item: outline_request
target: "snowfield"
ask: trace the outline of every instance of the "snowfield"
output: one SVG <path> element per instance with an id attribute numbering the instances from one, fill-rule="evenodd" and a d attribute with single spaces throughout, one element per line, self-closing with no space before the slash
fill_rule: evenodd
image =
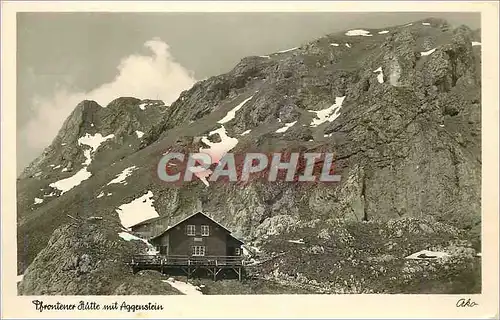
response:
<path id="1" fill-rule="evenodd" d="M 124 228 L 128 228 L 143 221 L 153 218 L 159 217 L 159 215 L 155 209 L 153 205 L 153 199 L 152 201 L 153 194 L 150 190 L 146 194 L 128 203 L 122 205 L 115 210 L 119 215 L 120 221 Z"/>
<path id="2" fill-rule="evenodd" d="M 369 31 L 360 29 L 356 29 L 354 30 L 350 30 L 345 33 L 346 36 L 372 36 Z"/>
<path id="3" fill-rule="evenodd" d="M 247 130 L 240 134 L 240 136 L 243 136 L 248 134 L 252 131 L 250 130 L 251 129 Z"/>
<path id="4" fill-rule="evenodd" d="M 149 251 L 153 250 L 154 252 L 154 246 L 152 245 L 146 240 L 133 235 L 127 232 L 121 232 L 117 234 L 119 235 L 119 237 L 126 241 L 139 241 L 143 242 L 149 247 Z"/>
<path id="5" fill-rule="evenodd" d="M 186 295 L 202 295 L 202 293 L 200 290 L 200 288 L 189 283 L 184 282 L 175 280 L 172 278 L 167 279 L 169 280 L 160 280 L 163 282 L 167 283 L 182 293 Z"/>
<path id="6" fill-rule="evenodd" d="M 87 169 L 87 167 L 83 167 L 85 168 L 80 169 L 76 174 L 68 178 L 57 181 L 48 185 L 52 187 L 61 191 L 61 195 L 65 193 L 75 187 L 79 185 L 84 181 L 91 177 L 93 175 Z"/>
<path id="7" fill-rule="evenodd" d="M 436 48 L 423 52 L 420 52 L 421 56 L 427 56 L 433 53 L 436 49 Z"/>
<path id="8" fill-rule="evenodd" d="M 244 106 L 247 102 L 253 98 L 253 96 L 250 96 L 250 97 L 246 99 L 231 110 L 227 113 L 225 117 L 218 121 L 219 124 L 223 124 L 228 122 L 235 118 L 236 112 Z"/>
<path id="9" fill-rule="evenodd" d="M 449 256 L 449 254 L 445 252 L 432 251 L 426 250 L 422 250 L 420 251 L 415 253 L 411 255 L 406 257 L 406 259 L 423 260 L 433 259 L 440 258 L 444 258 Z"/>
<path id="10" fill-rule="evenodd" d="M 208 133 L 208 136 L 211 136 L 215 134 L 218 134 L 221 140 L 220 142 L 214 143 L 209 140 L 207 136 L 203 136 L 200 140 L 210 148 L 204 148 L 200 147 L 199 152 L 210 156 L 210 160 L 212 164 L 219 162 L 223 156 L 237 145 L 239 140 L 235 138 L 230 137 L 227 135 L 225 127 L 223 125 L 218 129 L 214 130 Z M 209 183 L 207 179 L 213 172 L 200 166 L 186 168 L 190 171 L 198 178 L 208 187 Z M 202 158 L 198 160 L 204 161 Z"/>
<path id="11" fill-rule="evenodd" d="M 89 149 L 84 150 L 84 154 L 86 161 L 82 164 L 85 166 L 72 176 L 65 179 L 60 180 L 48 185 L 51 187 L 62 191 L 61 195 L 75 187 L 79 185 L 84 181 L 88 179 L 92 176 L 92 173 L 87 170 L 87 167 L 91 164 L 92 158 L 92 154 L 98 149 L 101 144 L 110 139 L 114 138 L 114 133 L 104 137 L 99 133 L 92 135 L 86 133 L 85 136 L 80 137 L 78 140 L 78 145 L 85 145 L 90 147 L 90 151 Z"/>
<path id="12" fill-rule="evenodd" d="M 372 72 L 377 73 L 378 73 L 377 78 L 377 79 L 379 83 L 383 83 L 384 82 L 384 78 L 383 71 L 381 67 L 378 68 Z"/>
<path id="13" fill-rule="evenodd" d="M 78 139 L 78 144 L 81 145 L 86 145 L 92 148 L 92 152 L 94 152 L 98 149 L 101 144 L 110 139 L 114 138 L 114 134 L 111 134 L 107 136 L 103 137 L 100 133 L 96 133 L 95 135 L 91 135 L 87 133 L 82 137 Z"/>
<path id="14" fill-rule="evenodd" d="M 206 149 L 202 148 L 198 149 L 200 153 L 205 153 L 209 155 L 212 159 L 212 163 L 218 163 L 219 161 L 224 155 L 238 144 L 238 139 L 230 137 L 227 135 L 225 127 L 221 126 L 220 128 L 212 131 L 208 133 L 208 136 L 213 136 L 211 135 L 217 134 L 220 136 L 221 142 L 214 143 L 210 141 L 206 136 L 202 137 L 201 141 L 205 144 L 210 147 Z"/>
<path id="15" fill-rule="evenodd" d="M 139 169 L 135 166 L 132 166 L 125 169 L 119 174 L 117 175 L 115 179 L 111 180 L 107 185 L 116 184 L 126 184 L 125 179 L 131 175 L 133 171 Z"/>
<path id="16" fill-rule="evenodd" d="M 280 51 L 276 52 L 279 53 L 284 53 L 292 51 L 298 49 L 298 47 L 294 47 L 292 48 Z"/>
<path id="17" fill-rule="evenodd" d="M 316 127 L 323 123 L 327 121 L 330 122 L 334 121 L 340 114 L 339 112 L 345 98 L 345 96 L 341 97 L 336 97 L 336 101 L 335 102 L 331 107 L 321 110 L 317 111 L 313 110 L 308 110 L 309 112 L 314 113 L 316 114 L 316 118 L 314 118 L 310 124 L 310 126 L 315 127 Z"/>
<path id="18" fill-rule="evenodd" d="M 289 128 L 296 124 L 297 121 L 293 121 L 295 122 L 285 123 L 284 127 L 280 128 L 275 131 L 277 133 L 282 133 L 286 132 Z"/>

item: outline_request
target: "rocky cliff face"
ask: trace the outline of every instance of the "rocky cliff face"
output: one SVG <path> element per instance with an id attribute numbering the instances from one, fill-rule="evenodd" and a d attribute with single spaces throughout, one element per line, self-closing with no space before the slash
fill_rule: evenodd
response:
<path id="1" fill-rule="evenodd" d="M 145 244 L 137 241 L 128 242 L 115 238 L 120 228 L 113 228 L 99 217 L 91 217 L 84 220 L 76 220 L 72 223 L 61 227 L 55 230 L 45 248 L 41 250 L 31 265 L 26 271 L 18 290 L 24 294 L 32 295 L 65 295 L 78 294 L 82 295 L 131 294 L 180 294 L 179 292 L 160 280 L 160 276 L 146 272 L 135 277 L 126 264 L 130 261 L 133 253 L 146 246 Z"/>
<path id="2" fill-rule="evenodd" d="M 246 57 L 231 72 L 199 82 L 168 107 L 157 101 L 142 101 L 132 98 L 119 98 L 104 108 L 91 101 L 82 102 L 67 120 L 51 145 L 18 179 L 18 266 L 20 274 L 26 270 L 25 280 L 49 267 L 42 257 L 49 252 L 57 254 L 49 239 L 56 228 L 73 222 L 72 218 L 85 219 L 90 216 L 103 216 L 106 220 L 98 222 L 109 227 L 123 224 L 118 207 L 145 196 L 158 215 L 175 217 L 201 208 L 248 242 L 272 247 L 278 237 L 311 229 L 310 221 L 320 221 L 327 230 L 339 222 L 353 226 L 374 222 L 383 230 L 390 221 L 411 221 L 406 219 L 419 219 L 430 225 L 443 224 L 457 230 L 451 238 L 472 241 L 477 249 L 480 235 L 481 129 L 481 48 L 478 33 L 463 27 L 452 29 L 444 20 L 428 19 L 407 25 L 377 30 L 353 30 L 330 35 L 290 50 L 259 57 Z M 169 150 L 189 150 L 194 152 L 207 147 L 207 139 L 212 144 L 227 139 L 238 139 L 231 151 L 238 153 L 283 151 L 334 152 L 335 169 L 343 177 L 338 184 L 309 184 L 257 181 L 247 185 L 215 182 L 206 187 L 200 180 L 174 185 L 163 183 L 156 175 L 156 167 L 163 153 Z M 287 250 L 302 263 L 299 251 L 292 247 Z M 89 292 L 75 284 L 73 293 Z M 355 238 L 356 230 L 349 227 L 345 232 Z M 56 292 L 33 288 L 24 292 Z M 390 253 L 398 259 L 408 252 Z M 431 246 L 422 238 L 421 249 Z M 272 268 L 267 270 L 266 276 L 274 274 Z M 220 134 L 209 134 L 216 129 Z"/>

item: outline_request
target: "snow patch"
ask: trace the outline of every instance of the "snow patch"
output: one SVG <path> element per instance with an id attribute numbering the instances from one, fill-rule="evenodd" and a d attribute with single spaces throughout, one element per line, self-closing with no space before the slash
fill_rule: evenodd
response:
<path id="1" fill-rule="evenodd" d="M 259 57 L 268 59 L 272 58 L 268 55 L 262 55 L 264 56 L 259 56 Z"/>
<path id="2" fill-rule="evenodd" d="M 481 46 L 482 45 L 481 42 L 474 41 L 470 44 L 472 44 L 472 46 Z"/>
<path id="3" fill-rule="evenodd" d="M 410 23 L 406 25 L 405 24 L 405 28 L 407 26 L 412 26 L 414 24 Z"/>
<path id="4" fill-rule="evenodd" d="M 121 232 L 117 234 L 119 235 L 119 237 L 126 241 L 131 241 L 133 240 L 142 241 L 144 240 L 127 232 Z"/>
<path id="5" fill-rule="evenodd" d="M 208 133 L 208 136 L 211 136 L 215 134 L 218 134 L 221 140 L 220 142 L 214 143 L 210 141 L 207 137 L 203 136 L 201 141 L 210 147 L 209 149 L 200 148 L 198 152 L 208 154 L 211 158 L 213 163 L 218 163 L 223 156 L 229 151 L 237 145 L 239 139 L 233 138 L 228 136 L 224 125 L 219 128 Z"/>
<path id="6" fill-rule="evenodd" d="M 305 244 L 304 240 L 302 239 L 298 239 L 300 240 L 288 240 L 288 242 L 292 243 L 301 244 Z"/>
<path id="7" fill-rule="evenodd" d="M 104 196 L 104 192 L 102 190 L 96 198 L 100 198 Z"/>
<path id="8" fill-rule="evenodd" d="M 449 254 L 445 252 L 433 251 L 426 250 L 422 250 L 420 251 L 415 253 L 411 255 L 406 257 L 406 259 L 424 260 L 431 259 L 435 259 L 444 258 L 450 256 Z"/>
<path id="9" fill-rule="evenodd" d="M 122 205 L 115 210 L 118 214 L 122 225 L 126 228 L 128 228 L 141 222 L 149 219 L 159 217 L 159 215 L 156 211 L 153 205 L 153 194 L 150 190 L 146 194 L 128 203 Z"/>
<path id="10" fill-rule="evenodd" d="M 175 280 L 172 278 L 167 279 L 169 280 L 160 280 L 163 282 L 167 283 L 182 293 L 186 295 L 202 295 L 202 293 L 200 290 L 200 288 L 189 283 L 184 282 Z"/>
<path id="11" fill-rule="evenodd" d="M 430 26 L 430 23 L 424 22 L 422 22 L 422 25 L 429 26 Z"/>
<path id="12" fill-rule="evenodd" d="M 86 166 L 90 165 L 92 160 L 91 155 L 91 150 L 89 149 L 85 150 L 84 151 L 84 156 L 86 159 L 82 164 Z"/>
<path id="13" fill-rule="evenodd" d="M 114 184 L 123 184 L 124 180 L 129 176 L 131 175 L 133 171 L 137 169 L 137 167 L 136 166 L 132 166 L 125 169 L 119 174 L 117 175 L 115 179 L 111 180 L 107 185 Z"/>
<path id="14" fill-rule="evenodd" d="M 156 255 L 159 253 L 158 252 L 154 246 L 145 239 L 138 237 L 127 232 L 122 232 L 118 233 L 119 237 L 126 241 L 140 241 L 146 244 L 147 246 L 146 254 L 151 255 Z"/>
<path id="15" fill-rule="evenodd" d="M 142 104 L 138 104 L 140 105 L 138 106 L 141 110 L 145 110 L 147 105 L 149 104 L 147 103 L 140 103 Z"/>
<path id="16" fill-rule="evenodd" d="M 331 43 L 330 46 L 334 46 L 337 47 L 340 45 L 337 43 Z"/>
<path id="17" fill-rule="evenodd" d="M 285 132 L 297 122 L 298 121 L 293 121 L 295 122 L 285 123 L 284 127 L 280 128 L 275 131 L 277 133 L 283 133 Z"/>
<path id="18" fill-rule="evenodd" d="M 250 96 L 250 97 L 246 99 L 231 110 L 227 113 L 225 117 L 218 121 L 219 124 L 223 124 L 228 122 L 235 118 L 236 112 L 245 105 L 245 103 L 252 99 L 253 97 L 254 96 Z"/>
<path id="19" fill-rule="evenodd" d="M 351 45 L 348 43 L 346 43 L 345 46 L 349 48 L 351 48 Z"/>
<path id="20" fill-rule="evenodd" d="M 310 126 L 315 127 L 316 127 L 323 123 L 327 121 L 330 122 L 334 121 L 340 114 L 339 112 L 345 98 L 345 96 L 341 97 L 336 97 L 336 101 L 335 102 L 331 107 L 321 110 L 317 111 L 313 110 L 308 110 L 308 111 L 316 114 L 316 118 L 313 119 L 310 125 Z"/>
<path id="21" fill-rule="evenodd" d="M 92 152 L 95 152 L 102 143 L 110 139 L 114 138 L 114 134 L 111 134 L 107 136 L 103 137 L 100 133 L 96 133 L 95 135 L 91 135 L 87 133 L 86 132 L 85 136 L 79 138 L 78 140 L 78 144 L 90 146 L 92 150 Z"/>
<path id="22" fill-rule="evenodd" d="M 139 241 L 143 242 L 149 246 L 149 247 L 153 247 L 147 240 L 140 238 L 127 232 L 122 232 L 118 233 L 119 237 L 126 241 Z"/>
<path id="23" fill-rule="evenodd" d="M 17 275 L 16 280 L 17 283 L 22 281 L 24 276 L 22 273 L 21 275 Z"/>
<path id="24" fill-rule="evenodd" d="M 43 203 L 44 200 L 36 197 L 34 199 L 34 204 L 39 204 Z"/>
<path id="25" fill-rule="evenodd" d="M 249 245 L 243 245 L 242 247 L 243 255 L 246 256 L 252 256 L 256 254 L 261 252 L 261 249 L 257 247 Z"/>
<path id="26" fill-rule="evenodd" d="M 427 56 L 433 53 L 436 49 L 436 48 L 426 51 L 422 52 L 420 52 L 421 56 Z"/>
<path id="27" fill-rule="evenodd" d="M 372 36 L 369 31 L 361 29 L 356 29 L 354 30 L 350 30 L 345 33 L 346 36 Z"/>
<path id="28" fill-rule="evenodd" d="M 377 79 L 379 83 L 383 83 L 384 82 L 384 78 L 383 71 L 381 67 L 378 68 L 372 72 L 377 73 L 378 73 L 377 78 Z"/>
<path id="29" fill-rule="evenodd" d="M 279 53 L 284 53 L 292 51 L 298 49 L 298 47 L 294 47 L 292 48 L 280 51 L 276 52 Z"/>
<path id="30" fill-rule="evenodd" d="M 390 32 L 387 30 L 382 30 L 384 31 L 379 31 L 378 34 L 386 34 Z"/>
<path id="31" fill-rule="evenodd" d="M 60 165 L 56 165 L 58 166 L 53 167 L 53 170 L 58 169 L 62 166 Z"/>
<path id="32" fill-rule="evenodd" d="M 243 136 L 248 134 L 252 131 L 251 130 L 252 129 L 247 130 L 240 134 L 240 136 Z"/>
<path id="33" fill-rule="evenodd" d="M 87 169 L 87 167 L 83 167 L 85 168 L 80 169 L 77 173 L 72 176 L 65 179 L 60 180 L 53 183 L 49 184 L 50 187 L 57 189 L 61 191 L 61 195 L 65 193 L 75 187 L 79 185 L 84 181 L 91 177 L 93 175 Z"/>
<path id="34" fill-rule="evenodd" d="M 144 134 L 145 133 L 137 130 L 135 132 L 137 136 L 139 139 L 143 137 Z"/>
<path id="35" fill-rule="evenodd" d="M 61 171 L 61 172 L 65 172 L 69 170 L 67 168 L 63 168 Z"/>

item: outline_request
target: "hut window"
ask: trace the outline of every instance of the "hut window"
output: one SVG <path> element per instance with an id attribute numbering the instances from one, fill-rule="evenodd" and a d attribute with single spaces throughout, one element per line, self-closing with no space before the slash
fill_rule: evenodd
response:
<path id="1" fill-rule="evenodd" d="M 204 236 L 209 236 L 209 226 L 207 225 L 201 225 L 201 235 Z"/>
<path id="2" fill-rule="evenodd" d="M 187 225 L 186 228 L 186 232 L 188 236 L 194 236 L 195 234 L 195 225 Z"/>
<path id="3" fill-rule="evenodd" d="M 240 248 L 235 248 L 235 255 L 239 256 L 241 253 Z"/>
<path id="4" fill-rule="evenodd" d="M 204 256 L 205 254 L 205 246 L 193 246 L 192 249 L 192 255 L 195 256 Z"/>

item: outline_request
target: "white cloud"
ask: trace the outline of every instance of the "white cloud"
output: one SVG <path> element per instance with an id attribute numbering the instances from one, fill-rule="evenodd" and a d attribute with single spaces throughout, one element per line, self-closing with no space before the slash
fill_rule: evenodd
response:
<path id="1" fill-rule="evenodd" d="M 114 99 L 123 96 L 130 96 L 142 99 L 162 99 L 167 105 L 175 101 L 181 92 L 191 87 L 195 83 L 194 74 L 175 61 L 169 51 L 169 46 L 160 39 L 152 39 L 143 45 L 152 51 L 150 55 L 132 54 L 122 59 L 117 68 L 117 75 L 113 81 L 103 84 L 88 92 L 78 91 L 63 87 L 58 89 L 49 97 L 34 97 L 33 102 L 34 115 L 21 130 L 21 134 L 28 148 L 37 149 L 39 153 L 45 146 L 49 145 L 66 119 L 78 103 L 85 99 L 97 101 L 101 106 L 105 106 Z"/>

